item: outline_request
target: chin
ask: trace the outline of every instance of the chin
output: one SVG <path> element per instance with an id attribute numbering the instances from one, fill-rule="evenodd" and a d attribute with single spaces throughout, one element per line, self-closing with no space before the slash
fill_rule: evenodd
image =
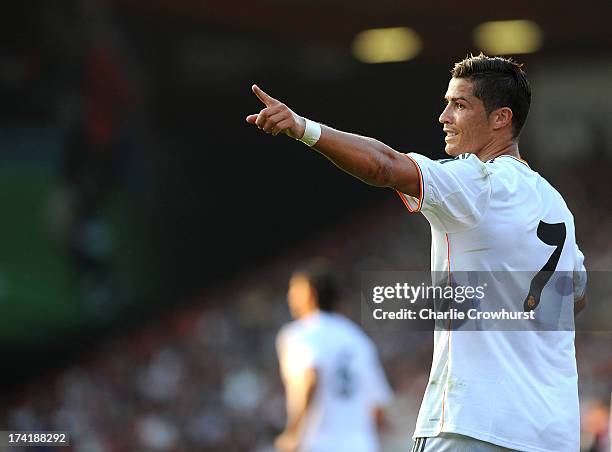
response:
<path id="1" fill-rule="evenodd" d="M 457 157 L 455 156 L 462 154 L 456 146 L 448 145 L 446 145 L 445 148 L 445 153 L 450 156 L 453 157 Z"/>

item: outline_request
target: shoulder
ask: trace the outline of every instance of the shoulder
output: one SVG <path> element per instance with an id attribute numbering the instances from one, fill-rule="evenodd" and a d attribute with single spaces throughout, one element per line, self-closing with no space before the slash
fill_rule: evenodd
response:
<path id="1" fill-rule="evenodd" d="M 528 184 L 523 186 L 524 189 L 530 188 L 537 191 L 541 195 L 558 200 L 565 204 L 563 197 L 558 191 L 546 178 L 530 167 L 527 161 L 510 155 L 503 155 L 485 162 L 489 171 L 497 179 L 506 179 L 521 178 Z"/>
<path id="2" fill-rule="evenodd" d="M 479 159 L 476 155 L 469 153 L 462 154 L 453 158 L 447 158 L 435 160 L 419 154 L 413 153 L 409 154 L 418 167 L 425 186 L 430 185 L 441 185 L 443 188 L 446 184 L 459 185 L 482 184 L 487 184 L 489 173 L 487 165 Z"/>
<path id="3" fill-rule="evenodd" d="M 277 345 L 279 344 L 286 343 L 292 340 L 295 340 L 301 337 L 304 333 L 304 328 L 300 321 L 295 320 L 288 323 L 281 327 L 281 328 L 277 334 L 276 339 Z"/>
<path id="4" fill-rule="evenodd" d="M 504 196 L 504 193 L 513 194 L 520 192 L 525 194 L 529 193 L 533 196 L 541 197 L 539 191 L 547 190 L 547 181 L 537 172 L 532 169 L 526 161 L 516 157 L 508 155 L 502 155 L 484 162 L 491 177 L 495 193 L 499 196 Z"/>
<path id="5" fill-rule="evenodd" d="M 453 158 L 433 160 L 421 155 L 412 153 L 410 155 L 420 167 L 421 185 L 421 191 L 419 199 L 405 199 L 405 203 L 412 200 L 412 205 L 408 204 L 412 211 L 422 211 L 434 228 L 451 232 L 472 227 L 477 224 L 487 208 L 491 192 L 491 185 L 490 174 L 485 164 L 475 155 L 470 153 L 462 154 Z M 416 203 L 417 209 L 412 208 Z"/>
<path id="6" fill-rule="evenodd" d="M 370 349 L 375 348 L 374 344 L 371 338 L 362 330 L 360 326 L 348 318 L 340 314 L 334 314 L 337 333 L 342 334 L 355 345 L 357 345 L 364 349 Z"/>

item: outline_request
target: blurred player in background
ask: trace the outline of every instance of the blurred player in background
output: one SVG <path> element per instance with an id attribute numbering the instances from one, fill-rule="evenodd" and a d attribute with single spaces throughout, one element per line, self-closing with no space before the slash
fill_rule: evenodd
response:
<path id="1" fill-rule="evenodd" d="M 384 422 L 383 407 L 389 403 L 392 395 L 372 341 L 352 322 L 342 315 L 335 312 L 338 292 L 332 273 L 325 261 L 315 260 L 294 273 L 289 282 L 288 301 L 293 321 L 282 328 L 277 337 L 277 347 L 282 379 L 286 390 L 287 410 L 287 424 L 283 433 L 277 438 L 276 445 L 280 451 L 327 452 L 373 452 L 378 450 L 377 430 Z"/>
<path id="2" fill-rule="evenodd" d="M 502 57 L 491 58 L 481 54 L 455 64 L 445 97 L 446 105 L 439 119 L 445 133 L 445 152 L 453 158 L 435 161 L 416 153 L 402 154 L 374 139 L 333 129 L 302 117 L 254 85 L 253 91 L 265 106 L 258 114 L 249 115 L 245 120 L 272 135 L 283 133 L 312 147 L 345 171 L 371 185 L 396 189 L 410 212 L 422 212 L 432 226 L 432 272 L 477 271 L 531 272 L 536 276 L 557 271 L 574 273 L 574 295 L 563 298 L 562 312 L 577 312 L 584 307 L 586 280 L 582 254 L 576 244 L 573 217 L 560 194 L 521 158 L 518 146 L 519 136 L 530 108 L 531 90 L 522 66 Z M 417 421 L 413 452 L 456 451 L 487 452 L 514 450 L 533 452 L 579 451 L 579 416 L 577 376 L 573 331 L 454 331 L 450 329 L 434 331 L 434 354 L 430 376 Z M 524 299 L 516 300 L 518 310 L 531 311 L 546 303 L 544 286 L 554 287 L 554 283 L 538 279 L 537 284 L 525 289 Z"/>

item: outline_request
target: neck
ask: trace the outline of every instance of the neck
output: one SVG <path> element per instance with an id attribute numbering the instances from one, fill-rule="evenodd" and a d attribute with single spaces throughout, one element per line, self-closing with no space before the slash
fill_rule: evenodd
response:
<path id="1" fill-rule="evenodd" d="M 502 155 L 510 155 L 515 157 L 520 158 L 518 143 L 511 140 L 510 141 L 498 142 L 493 142 L 486 145 L 479 151 L 474 154 L 482 161 L 486 161 Z"/>
<path id="2" fill-rule="evenodd" d="M 305 319 L 319 313 L 321 311 L 317 308 L 313 308 L 303 312 L 299 317 L 299 319 Z"/>

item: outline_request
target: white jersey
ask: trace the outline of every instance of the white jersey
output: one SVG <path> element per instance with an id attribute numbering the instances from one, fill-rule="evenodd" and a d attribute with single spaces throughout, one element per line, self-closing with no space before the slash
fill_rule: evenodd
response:
<path id="1" fill-rule="evenodd" d="M 303 439 L 300 445 L 301 452 L 374 452 L 379 449 L 374 414 L 375 407 L 382 407 L 390 402 L 391 392 L 372 342 L 355 324 L 339 314 L 317 312 L 283 327 L 277 336 L 277 347 L 283 380 L 286 388 L 288 411 L 291 410 L 293 387 L 298 383 L 295 378 L 308 368 L 317 369 L 317 386 L 312 403 L 307 414 Z"/>
<path id="2" fill-rule="evenodd" d="M 418 417 L 414 437 L 431 437 L 443 432 L 462 434 L 505 447 L 530 452 L 571 452 L 579 450 L 579 408 L 573 331 L 452 331 L 436 330 L 434 334 L 434 353 L 430 377 Z M 432 235 L 431 271 L 539 272 L 558 247 L 547 245 L 537 237 L 540 223 L 564 223 L 566 231 L 556 270 L 574 273 L 574 292 L 564 309 L 573 316 L 573 297 L 582 295 L 586 283 L 582 255 L 576 244 L 573 217 L 560 194 L 543 178 L 520 159 L 505 155 L 483 163 L 474 154 L 464 154 L 456 158 L 436 161 L 411 152 L 408 156 L 415 162 L 420 175 L 421 191 L 419 199 L 403 194 L 399 194 L 411 212 L 421 211 L 430 223 Z"/>

